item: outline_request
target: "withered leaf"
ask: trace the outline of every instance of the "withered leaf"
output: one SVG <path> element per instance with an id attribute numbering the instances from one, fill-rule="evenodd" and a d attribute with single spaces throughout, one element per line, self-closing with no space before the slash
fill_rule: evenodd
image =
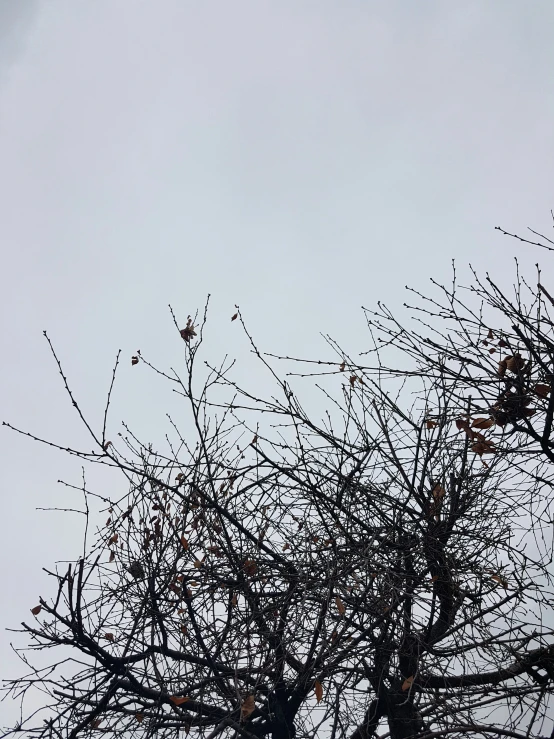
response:
<path id="1" fill-rule="evenodd" d="M 477 418 L 472 421 L 471 426 L 472 428 L 486 429 L 492 427 L 495 423 L 494 419 L 488 418 Z"/>
<path id="2" fill-rule="evenodd" d="M 550 386 L 546 384 L 542 384 L 540 383 L 535 385 L 534 390 L 534 391 L 538 396 L 542 398 L 546 398 L 549 395 L 550 391 Z"/>
<path id="3" fill-rule="evenodd" d="M 320 703 L 323 697 L 323 687 L 320 681 L 316 679 L 315 684 L 315 694 L 317 702 L 318 703 Z"/>
<path id="4" fill-rule="evenodd" d="M 39 605 L 37 606 L 36 606 L 31 609 L 31 613 L 36 616 L 37 615 L 41 612 L 43 606 Z"/>
<path id="5" fill-rule="evenodd" d="M 487 336 L 487 339 L 491 340 L 494 339 L 494 336 L 492 330 L 493 329 L 489 329 Z"/>
<path id="6" fill-rule="evenodd" d="M 132 356 L 131 360 L 132 366 L 137 365 L 139 361 L 138 356 Z"/>
<path id="7" fill-rule="evenodd" d="M 180 334 L 183 339 L 186 343 L 190 343 L 190 340 L 197 335 L 193 323 L 192 325 L 192 320 L 189 316 L 186 326 L 181 331 L 180 329 Z"/>
<path id="8" fill-rule="evenodd" d="M 238 317 L 238 313 L 236 313 L 231 317 L 231 321 L 235 321 Z"/>
<path id="9" fill-rule="evenodd" d="M 439 484 L 436 484 L 433 489 L 432 492 L 433 497 L 436 503 L 439 503 L 444 498 L 446 490 Z"/>
<path id="10" fill-rule="evenodd" d="M 110 441 L 106 441 L 103 446 L 104 451 L 107 451 L 108 449 L 112 444 L 112 442 Z"/>
<path id="11" fill-rule="evenodd" d="M 402 691 L 408 691 L 414 682 L 415 676 L 411 676 L 407 678 L 403 681 L 402 688 L 401 686 Z"/>
<path id="12" fill-rule="evenodd" d="M 114 642 L 114 634 L 109 632 L 104 634 L 104 639 L 105 639 L 111 642 Z"/>
<path id="13" fill-rule="evenodd" d="M 109 545 L 117 543 L 118 539 L 119 538 L 117 533 L 116 533 L 112 535 L 108 542 Z"/>
<path id="14" fill-rule="evenodd" d="M 337 608 L 338 611 L 341 616 L 345 614 L 346 610 L 346 609 L 340 597 L 336 595 L 335 601 Z"/>
<path id="15" fill-rule="evenodd" d="M 246 574 L 250 576 L 252 576 L 256 573 L 257 569 L 257 565 L 255 561 L 247 559 L 244 563 L 243 568 Z"/>
<path id="16" fill-rule="evenodd" d="M 109 561 L 109 563 L 112 563 L 115 559 L 115 553 L 112 549 L 110 552 Z"/>
<path id="17" fill-rule="evenodd" d="M 508 588 L 508 581 L 500 575 L 495 574 L 491 576 L 491 579 L 495 580 L 497 582 L 502 585 L 503 588 L 506 589 Z"/>
<path id="18" fill-rule="evenodd" d="M 189 701 L 189 697 L 185 696 L 170 696 L 170 701 L 176 705 L 181 705 Z"/>
<path id="19" fill-rule="evenodd" d="M 427 420 L 426 423 L 426 428 L 429 429 L 435 428 L 437 425 L 437 423 L 435 421 L 431 420 Z"/>
<path id="20" fill-rule="evenodd" d="M 345 368 L 345 361 L 344 361 L 340 364 L 339 369 L 339 371 L 342 372 L 344 372 Z"/>
<path id="21" fill-rule="evenodd" d="M 519 353 L 514 355 L 504 358 L 503 362 L 505 362 L 507 369 L 512 372 L 516 373 L 521 370 L 525 366 L 525 362 Z"/>
<path id="22" fill-rule="evenodd" d="M 357 379 L 358 378 L 354 375 L 353 375 L 349 377 L 349 382 L 351 386 L 352 387 L 353 387 Z"/>
<path id="23" fill-rule="evenodd" d="M 484 441 L 479 441 L 472 445 L 471 449 L 475 453 L 480 456 L 484 454 L 491 454 L 495 453 L 496 449 L 494 443 L 489 440 L 482 440 Z"/>
<path id="24" fill-rule="evenodd" d="M 241 705 L 241 721 L 245 721 L 253 712 L 255 709 L 255 695 L 248 695 L 244 700 Z"/>
<path id="25" fill-rule="evenodd" d="M 180 539 L 182 547 L 186 550 L 190 549 L 189 548 L 189 544 L 188 541 L 183 534 Z"/>
<path id="26" fill-rule="evenodd" d="M 135 718 L 138 723 L 142 723 L 144 719 L 144 714 L 140 713 L 136 713 L 135 716 Z"/>

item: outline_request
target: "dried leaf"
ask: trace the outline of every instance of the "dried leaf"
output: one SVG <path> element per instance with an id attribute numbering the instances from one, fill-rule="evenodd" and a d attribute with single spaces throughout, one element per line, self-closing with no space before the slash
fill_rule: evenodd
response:
<path id="1" fill-rule="evenodd" d="M 317 702 L 318 703 L 320 703 L 323 697 L 323 687 L 320 681 L 316 679 L 315 684 L 315 694 Z"/>
<path id="2" fill-rule="evenodd" d="M 549 385 L 545 384 L 540 384 L 540 383 L 535 385 L 534 390 L 534 391 L 538 396 L 542 398 L 546 398 L 549 394 L 551 389 Z"/>
<path id="3" fill-rule="evenodd" d="M 253 438 L 251 445 L 256 445 L 258 441 L 258 435 L 256 434 Z"/>
<path id="4" fill-rule="evenodd" d="M 507 368 L 507 364 L 506 359 L 505 359 L 500 362 L 499 361 L 498 370 L 498 374 L 502 377 L 504 376 Z"/>
<path id="5" fill-rule="evenodd" d="M 337 608 L 338 611 L 341 616 L 345 614 L 346 610 L 346 609 L 340 597 L 336 596 L 335 600 Z"/>
<path id="6" fill-rule="evenodd" d="M 192 323 L 192 319 L 189 317 L 186 325 L 184 329 L 180 330 L 180 334 L 183 339 L 186 343 L 190 343 L 190 340 L 197 335 Z"/>
<path id="7" fill-rule="evenodd" d="M 511 372 L 516 373 L 524 368 L 525 362 L 522 358 L 520 354 L 515 354 L 515 355 L 507 357 L 503 360 L 506 364 L 506 368 Z"/>
<path id="8" fill-rule="evenodd" d="M 473 428 L 486 429 L 492 427 L 495 423 L 494 419 L 488 418 L 475 418 L 471 424 L 472 429 Z"/>
<path id="9" fill-rule="evenodd" d="M 500 575 L 495 574 L 491 576 L 491 579 L 495 580 L 497 582 L 502 585 L 503 588 L 506 589 L 508 588 L 508 581 Z"/>
<path id="10" fill-rule="evenodd" d="M 353 387 L 357 379 L 358 378 L 354 375 L 350 376 L 349 380 L 351 387 Z"/>
<path id="11" fill-rule="evenodd" d="M 437 425 L 436 421 L 428 420 L 426 422 L 426 428 L 429 429 L 435 428 Z"/>
<path id="12" fill-rule="evenodd" d="M 110 563 L 112 563 L 115 559 L 115 553 L 112 549 L 112 551 L 110 551 L 109 562 Z"/>
<path id="13" fill-rule="evenodd" d="M 436 503 L 440 503 L 444 497 L 446 493 L 445 489 L 439 484 L 436 484 L 433 489 L 432 492 L 433 498 Z"/>
<path id="14" fill-rule="evenodd" d="M 131 360 L 132 366 L 137 365 L 139 361 L 138 356 L 132 356 Z"/>
<path id="15" fill-rule="evenodd" d="M 475 453 L 480 456 L 484 454 L 491 454 L 495 453 L 496 449 L 494 443 L 488 440 L 482 440 L 484 441 L 479 441 L 472 445 L 471 449 Z"/>
<path id="16" fill-rule="evenodd" d="M 283 551 L 287 551 L 286 550 L 291 548 L 291 547 L 290 543 L 286 542 L 285 542 L 282 548 Z"/>
<path id="17" fill-rule="evenodd" d="M 255 561 L 247 559 L 243 564 L 243 568 L 245 572 L 248 576 L 252 576 L 256 573 L 257 569 L 257 565 Z"/>
<path id="18" fill-rule="evenodd" d="M 494 339 L 494 336 L 492 330 L 493 329 L 489 329 L 487 336 L 487 339 L 491 340 Z"/>
<path id="19" fill-rule="evenodd" d="M 104 451 L 108 451 L 107 450 L 112 444 L 112 442 L 110 441 L 106 441 L 103 446 Z"/>
<path id="20" fill-rule="evenodd" d="M 409 690 L 413 683 L 415 678 L 415 676 L 411 676 L 407 678 L 406 678 L 403 683 L 401 688 L 404 692 Z"/>
<path id="21" fill-rule="evenodd" d="M 194 563 L 194 567 L 198 569 L 202 567 L 202 561 L 195 559 Z"/>
<path id="22" fill-rule="evenodd" d="M 92 721 L 90 725 L 91 727 L 91 728 L 95 729 L 99 727 L 102 721 L 102 719 L 101 718 L 97 718 Z"/>
<path id="23" fill-rule="evenodd" d="M 241 708 L 241 721 L 245 721 L 253 712 L 255 709 L 255 695 L 248 695 L 242 703 Z"/>
<path id="24" fill-rule="evenodd" d="M 185 696 L 170 696 L 170 700 L 175 704 L 173 705 L 181 705 L 189 701 L 189 697 Z"/>
<path id="25" fill-rule="evenodd" d="M 138 723 L 142 723 L 144 719 L 144 714 L 140 713 L 136 713 L 135 716 L 135 718 Z"/>
<path id="26" fill-rule="evenodd" d="M 189 545 L 188 541 L 183 534 L 180 539 L 181 543 L 181 544 L 185 550 L 188 550 L 189 549 Z"/>
<path id="27" fill-rule="evenodd" d="M 37 615 L 41 612 L 42 608 L 41 604 L 31 609 L 31 613 L 36 616 Z"/>
<path id="28" fill-rule="evenodd" d="M 238 317 L 238 313 L 236 313 L 231 317 L 231 321 L 235 321 Z"/>
<path id="29" fill-rule="evenodd" d="M 108 544 L 109 545 L 117 543 L 118 539 L 119 538 L 117 533 L 116 533 L 109 539 Z"/>
<path id="30" fill-rule="evenodd" d="M 344 361 L 340 364 L 339 369 L 339 371 L 342 372 L 344 372 L 345 368 L 345 361 Z"/>
<path id="31" fill-rule="evenodd" d="M 104 635 L 104 639 L 109 640 L 107 641 L 113 642 L 115 641 L 113 633 L 105 633 Z"/>
<path id="32" fill-rule="evenodd" d="M 236 594 L 233 594 L 231 602 L 232 604 L 232 606 L 237 606 L 238 601 L 237 596 Z"/>

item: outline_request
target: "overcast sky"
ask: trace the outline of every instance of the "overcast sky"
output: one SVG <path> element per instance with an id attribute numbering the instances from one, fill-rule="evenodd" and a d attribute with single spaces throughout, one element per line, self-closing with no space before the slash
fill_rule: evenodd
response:
<path id="1" fill-rule="evenodd" d="M 229 321 L 238 302 L 263 349 L 314 356 L 326 352 L 318 333 L 328 332 L 354 351 L 367 348 L 361 307 L 384 299 L 392 308 L 402 306 L 405 283 L 427 291 L 429 277 L 448 280 L 451 260 L 509 279 L 515 254 L 527 265 L 546 257 L 496 234 L 493 227 L 550 229 L 554 167 L 554 4 L 551 0 L 515 1 L 229 0 L 194 2 L 186 0 L 0 0 L 0 176 L 2 419 L 62 443 L 75 445 L 84 437 L 65 398 L 41 332 L 48 329 L 85 409 L 97 420 L 116 351 L 121 348 L 125 357 L 114 422 L 123 417 L 142 422 L 155 439 L 168 407 L 157 408 L 144 377 L 127 360 L 139 348 L 166 366 L 181 353 L 166 307 L 171 303 L 182 321 L 213 295 L 208 342 L 213 355 L 246 353 Z M 80 472 L 75 461 L 2 430 L 1 627 L 16 626 L 49 590 L 40 568 L 79 555 L 79 521 L 34 509 L 73 500 L 55 483 L 60 477 L 78 485 Z M 19 671 L 4 633 L 0 643 L 2 678 Z M 13 706 L 0 704 L 1 725 L 13 717 Z"/>

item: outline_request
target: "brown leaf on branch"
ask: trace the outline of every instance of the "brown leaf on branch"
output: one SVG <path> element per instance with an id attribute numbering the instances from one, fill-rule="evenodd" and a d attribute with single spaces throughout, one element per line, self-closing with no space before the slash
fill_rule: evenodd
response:
<path id="1" fill-rule="evenodd" d="M 142 723 L 144 719 L 144 714 L 140 713 L 136 713 L 135 716 L 135 718 L 138 723 Z"/>
<path id="2" fill-rule="evenodd" d="M 407 678 L 406 678 L 403 683 L 401 688 L 404 692 L 409 690 L 414 682 L 415 676 L 411 676 Z"/>
<path id="3" fill-rule="evenodd" d="M 231 317 L 231 321 L 235 321 L 238 317 L 238 313 L 236 313 Z"/>
<path id="4" fill-rule="evenodd" d="M 247 559 L 244 563 L 243 566 L 244 571 L 248 576 L 252 576 L 256 573 L 257 569 L 257 565 L 255 561 Z"/>
<path id="5" fill-rule="evenodd" d="M 475 418 L 471 424 L 471 428 L 485 429 L 489 428 L 495 425 L 495 421 L 490 418 Z"/>
<path id="6" fill-rule="evenodd" d="M 185 696 L 170 696 L 170 701 L 176 705 L 181 705 L 189 701 L 189 697 Z"/>
<path id="7" fill-rule="evenodd" d="M 323 687 L 320 681 L 316 679 L 315 684 L 315 694 L 317 702 L 318 703 L 320 703 L 323 697 Z"/>
<path id="8" fill-rule="evenodd" d="M 338 611 L 341 616 L 345 614 L 346 610 L 346 609 L 340 597 L 336 595 L 335 601 L 337 608 Z"/>
<path id="9" fill-rule="evenodd" d="M 109 632 L 104 634 L 104 639 L 105 639 L 113 643 L 115 641 L 114 634 Z"/>
<path id="10" fill-rule="evenodd" d="M 542 398 L 546 398 L 549 394 L 551 389 L 549 385 L 540 383 L 535 385 L 534 390 L 535 394 Z"/>
<path id="11" fill-rule="evenodd" d="M 484 439 L 473 444 L 471 448 L 473 452 L 480 456 L 484 454 L 492 454 L 496 452 L 496 448 L 493 442 L 489 440 Z"/>
<path id="12" fill-rule="evenodd" d="M 189 316 L 185 328 L 180 330 L 180 334 L 183 339 L 186 343 L 190 343 L 191 339 L 197 335 L 193 323 L 192 325 L 192 320 Z"/>
<path id="13" fill-rule="evenodd" d="M 36 616 L 37 615 L 41 612 L 42 608 L 41 604 L 31 609 L 31 613 Z"/>
<path id="14" fill-rule="evenodd" d="M 253 712 L 255 709 L 255 695 L 248 695 L 242 703 L 241 708 L 241 721 L 245 721 Z"/>
<path id="15" fill-rule="evenodd" d="M 345 368 L 345 363 L 344 361 L 340 364 L 339 369 L 340 372 L 344 372 Z"/>
<path id="16" fill-rule="evenodd" d="M 136 356 L 132 356 L 131 361 L 132 366 L 138 364 L 139 360 L 138 356 L 134 355 Z"/>
<path id="17" fill-rule="evenodd" d="M 516 373 L 520 371 L 524 368 L 526 363 L 523 359 L 520 354 L 515 354 L 515 355 L 504 358 L 503 362 L 505 362 L 506 367 L 510 372 Z"/>
<path id="18" fill-rule="evenodd" d="M 189 545 L 188 541 L 183 534 L 180 539 L 181 544 L 183 548 L 183 549 L 187 550 L 189 549 Z"/>
<path id="19" fill-rule="evenodd" d="M 499 575 L 495 574 L 494 573 L 491 577 L 491 579 L 492 579 L 500 584 L 505 589 L 509 588 L 508 587 L 508 581 L 503 577 Z"/>

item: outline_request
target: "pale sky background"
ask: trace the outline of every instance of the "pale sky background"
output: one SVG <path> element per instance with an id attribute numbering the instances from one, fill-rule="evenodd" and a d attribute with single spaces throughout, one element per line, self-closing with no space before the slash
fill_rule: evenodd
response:
<path id="1" fill-rule="evenodd" d="M 121 347 L 124 359 L 113 418 L 136 420 L 154 440 L 164 433 L 163 413 L 142 368 L 131 368 L 129 358 L 138 348 L 164 366 L 178 362 L 182 351 L 166 307 L 171 302 L 182 321 L 213 294 L 208 345 L 212 356 L 247 354 L 229 318 L 238 302 L 263 349 L 302 355 L 328 355 L 318 332 L 328 332 L 354 351 L 368 347 L 361 307 L 381 300 L 400 308 L 405 283 L 426 291 L 429 277 L 449 281 L 451 258 L 509 280 L 515 253 L 529 266 L 539 258 L 549 274 L 548 257 L 494 233 L 496 224 L 510 230 L 551 229 L 550 209 L 554 204 L 554 3 L 550 0 L 441 0 L 303 0 L 88 0 L 0 0 L 0 77 L 1 419 L 63 443 L 77 445 L 84 437 L 64 395 L 41 332 L 48 329 L 83 405 L 98 420 L 115 353 Z M 52 593 L 40 568 L 79 555 L 80 521 L 35 508 L 77 501 L 55 483 L 60 478 L 79 484 L 80 468 L 76 461 L 2 430 L 1 628 L 18 625 L 36 602 Z M 21 670 L 9 650 L 9 634 L 0 632 L 1 678 Z M 0 725 L 11 721 L 15 707 L 0 703 Z"/>

